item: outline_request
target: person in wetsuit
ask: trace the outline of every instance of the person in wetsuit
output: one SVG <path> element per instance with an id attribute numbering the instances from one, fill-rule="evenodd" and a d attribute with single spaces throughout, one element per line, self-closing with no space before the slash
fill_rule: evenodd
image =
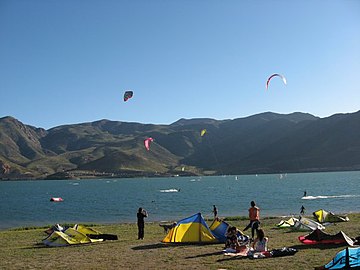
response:
<path id="1" fill-rule="evenodd" d="M 144 218 L 147 217 L 148 217 L 148 215 L 145 209 L 142 209 L 141 206 L 138 210 L 137 217 L 138 235 L 138 240 L 143 239 L 144 237 Z"/>

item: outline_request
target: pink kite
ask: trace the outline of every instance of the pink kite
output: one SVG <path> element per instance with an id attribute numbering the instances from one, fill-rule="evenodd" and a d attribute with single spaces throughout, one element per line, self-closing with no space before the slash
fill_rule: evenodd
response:
<path id="1" fill-rule="evenodd" d="M 287 82 L 286 79 L 283 75 L 279 74 L 274 74 L 270 76 L 267 80 L 266 84 L 266 88 L 267 90 L 271 79 L 276 76 L 280 77 L 283 81 L 286 86 Z"/>
<path id="2" fill-rule="evenodd" d="M 155 141 L 151 137 L 144 140 L 144 145 L 147 151 L 151 150 L 150 149 L 150 146 L 151 142 Z"/>

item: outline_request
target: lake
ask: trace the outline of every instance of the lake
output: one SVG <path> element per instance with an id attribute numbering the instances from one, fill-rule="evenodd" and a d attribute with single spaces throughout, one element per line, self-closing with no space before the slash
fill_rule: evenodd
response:
<path id="1" fill-rule="evenodd" d="M 114 179 L 79 180 L 52 180 L 0 181 L 0 229 L 60 223 L 109 223 L 136 222 L 136 214 L 138 207 L 143 207 L 148 211 L 149 215 L 148 221 L 175 221 L 199 212 L 205 217 L 212 217 L 212 207 L 214 203 L 218 207 L 219 216 L 247 216 L 251 200 L 254 200 L 261 209 L 261 216 L 278 216 L 294 214 L 298 214 L 302 205 L 306 208 L 307 215 L 321 208 L 336 213 L 360 212 L 360 171 L 344 172 L 252 175 L 196 177 L 148 178 Z M 51 197 L 62 197 L 64 202 L 50 202 Z M 305 189 L 308 195 L 302 199 Z"/>

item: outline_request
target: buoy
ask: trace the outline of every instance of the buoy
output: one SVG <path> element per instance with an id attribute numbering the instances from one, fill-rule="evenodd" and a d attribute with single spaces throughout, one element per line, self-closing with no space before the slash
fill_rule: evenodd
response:
<path id="1" fill-rule="evenodd" d="M 61 202 L 64 200 L 60 197 L 53 197 L 49 200 L 51 201 L 56 202 Z"/>

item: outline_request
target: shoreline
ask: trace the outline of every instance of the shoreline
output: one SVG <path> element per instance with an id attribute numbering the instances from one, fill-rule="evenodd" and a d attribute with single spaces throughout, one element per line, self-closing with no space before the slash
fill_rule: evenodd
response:
<path id="1" fill-rule="evenodd" d="M 62 177 L 51 178 L 43 177 L 45 178 L 37 177 L 31 178 L 27 177 L 21 178 L 0 178 L 0 182 L 21 181 L 59 181 L 78 181 L 91 180 L 95 180 L 124 179 L 133 179 L 137 178 L 141 179 L 164 178 L 171 178 L 194 177 L 215 177 L 238 176 L 261 175 L 268 175 L 291 174 L 300 174 L 323 173 L 360 172 L 360 169 L 352 168 L 345 168 L 329 169 L 319 168 L 317 169 L 313 169 L 298 171 L 290 171 L 282 172 L 284 171 L 274 172 L 250 173 L 228 174 L 185 174 L 181 175 L 177 174 L 140 174 L 142 175 L 136 174 L 123 176 L 119 175 L 112 176 L 111 173 L 108 173 L 91 176 L 87 175 L 76 177 Z"/>
<path id="2" fill-rule="evenodd" d="M 23 231 L 30 230 L 45 229 L 50 227 L 56 224 L 64 225 L 68 225 L 72 226 L 76 224 L 81 224 L 83 225 L 96 227 L 99 226 L 105 226 L 128 225 L 136 225 L 135 217 L 133 222 L 128 221 L 116 222 L 100 222 L 102 221 L 96 222 L 67 222 L 61 223 L 45 224 L 22 226 L 18 226 L 2 228 L 0 226 L 0 232 L 9 231 Z M 220 219 L 225 221 L 229 223 L 234 222 L 239 222 L 248 221 L 249 218 L 246 216 L 227 216 L 223 217 L 219 217 Z M 281 219 L 287 218 L 295 216 L 300 216 L 298 215 L 273 215 L 265 216 L 265 215 L 260 219 L 265 221 Z M 145 222 L 145 224 L 149 224 L 172 223 L 175 221 L 173 220 L 154 220 Z M 335 213 L 341 215 L 360 215 L 360 212 L 350 212 L 344 213 Z M 210 225 L 213 219 L 214 218 L 208 218 L 204 217 L 204 220 Z M 313 215 L 303 215 L 307 218 L 313 219 Z M 187 217 L 182 217 L 185 218 Z"/>

